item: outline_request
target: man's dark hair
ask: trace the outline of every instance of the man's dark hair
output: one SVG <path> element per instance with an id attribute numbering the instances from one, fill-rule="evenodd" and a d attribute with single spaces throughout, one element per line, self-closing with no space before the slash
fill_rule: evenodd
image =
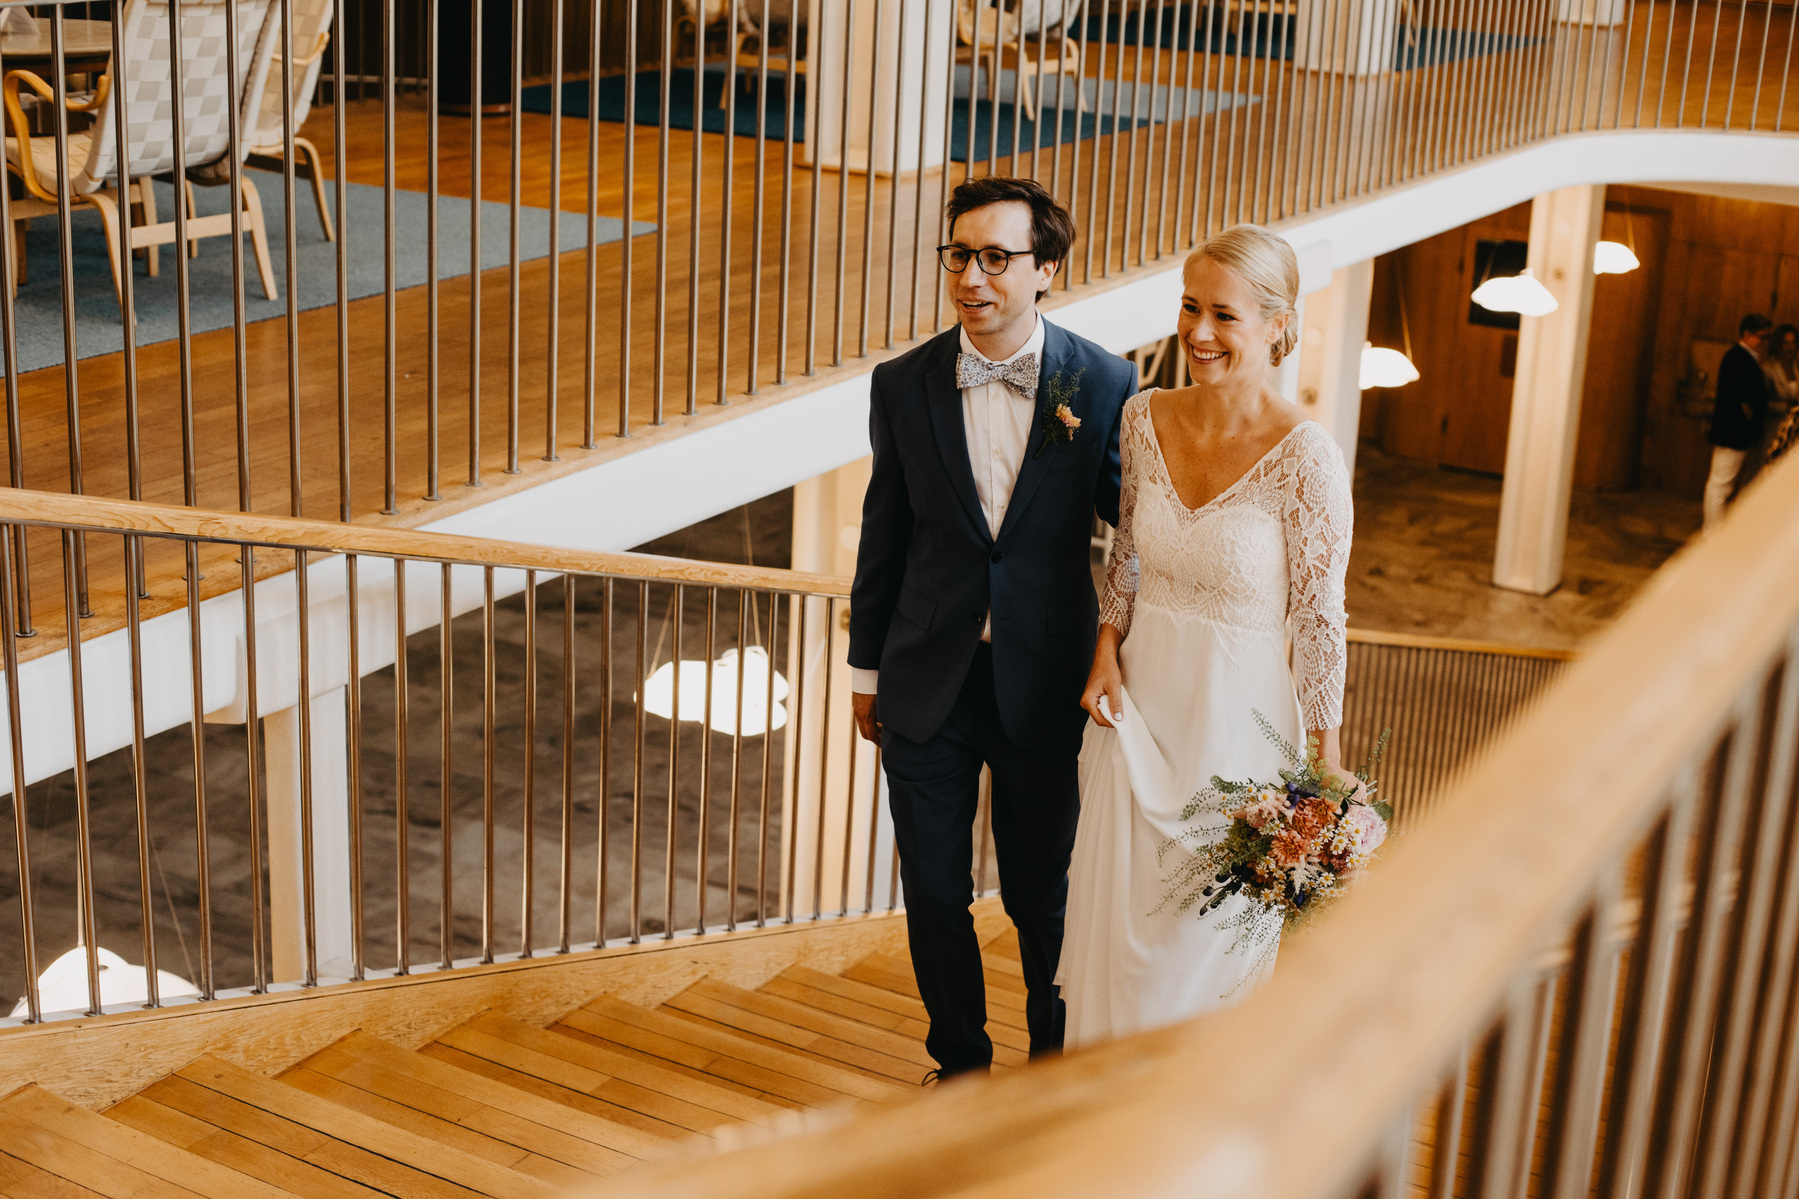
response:
<path id="1" fill-rule="evenodd" d="M 1067 212 L 1042 185 L 1031 179 L 996 176 L 989 176 L 964 182 L 952 190 L 946 208 L 952 237 L 956 221 L 967 213 L 996 203 L 1021 202 L 1031 208 L 1032 234 L 1031 249 L 1036 267 L 1053 261 L 1063 268 L 1077 232 L 1074 223 Z"/>
<path id="2" fill-rule="evenodd" d="M 1752 313 L 1743 317 L 1739 324 L 1739 337 L 1762 333 L 1771 328 L 1773 323 L 1767 316 L 1759 313 Z"/>

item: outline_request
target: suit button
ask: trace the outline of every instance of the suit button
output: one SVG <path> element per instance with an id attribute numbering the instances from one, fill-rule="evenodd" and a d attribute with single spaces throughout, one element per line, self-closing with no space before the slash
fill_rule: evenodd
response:
<path id="1" fill-rule="evenodd" d="M 1002 551 L 996 550 L 991 553 L 990 561 L 997 564 L 1003 559 L 1004 555 Z"/>
<path id="2" fill-rule="evenodd" d="M 974 623 L 981 623 L 983 619 L 983 614 L 978 612 L 973 614 L 971 618 Z"/>

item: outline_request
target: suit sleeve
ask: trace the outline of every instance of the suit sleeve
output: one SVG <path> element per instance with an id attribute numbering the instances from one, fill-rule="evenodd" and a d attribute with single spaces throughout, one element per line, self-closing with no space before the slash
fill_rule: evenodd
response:
<path id="1" fill-rule="evenodd" d="M 1121 461 L 1120 440 L 1125 405 L 1130 397 L 1130 385 L 1134 372 L 1121 372 L 1116 389 L 1118 393 L 1111 426 L 1108 431 L 1105 453 L 1097 479 L 1094 499 L 1095 509 L 1100 517 L 1115 528 L 1120 524 Z"/>
<path id="2" fill-rule="evenodd" d="M 891 433 L 881 392 L 880 375 L 876 372 L 871 381 L 870 410 L 870 439 L 873 457 L 872 472 L 864 500 L 859 546 L 851 598 L 848 663 L 854 669 L 877 670 L 904 574 L 909 539 L 914 519 L 903 471 Z"/>

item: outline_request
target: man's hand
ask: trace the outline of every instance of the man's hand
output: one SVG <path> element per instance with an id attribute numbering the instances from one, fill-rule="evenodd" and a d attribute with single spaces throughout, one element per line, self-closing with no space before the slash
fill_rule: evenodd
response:
<path id="1" fill-rule="evenodd" d="M 866 740 L 878 744 L 881 728 L 877 715 L 876 702 L 876 695 L 871 693 L 852 692 L 851 702 L 853 715 L 860 735 Z"/>

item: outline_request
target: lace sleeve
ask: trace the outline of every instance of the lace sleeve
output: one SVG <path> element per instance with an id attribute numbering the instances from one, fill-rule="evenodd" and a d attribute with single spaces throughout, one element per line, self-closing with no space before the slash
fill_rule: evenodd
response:
<path id="1" fill-rule="evenodd" d="M 1351 484 L 1340 450 L 1320 426 L 1312 425 L 1303 430 L 1291 450 L 1297 460 L 1288 469 L 1284 516 L 1289 574 L 1288 610 L 1304 725 L 1308 730 L 1340 727 L 1346 663 L 1345 581 L 1353 531 Z"/>
<path id="2" fill-rule="evenodd" d="M 1146 410 L 1147 400 L 1141 395 L 1127 401 L 1120 434 L 1120 460 L 1121 482 L 1119 516 L 1108 560 L 1105 594 L 1100 613 L 1100 623 L 1114 625 L 1122 636 L 1128 636 L 1139 586 L 1139 564 L 1133 537 L 1133 513 L 1137 490 L 1138 421 Z"/>

